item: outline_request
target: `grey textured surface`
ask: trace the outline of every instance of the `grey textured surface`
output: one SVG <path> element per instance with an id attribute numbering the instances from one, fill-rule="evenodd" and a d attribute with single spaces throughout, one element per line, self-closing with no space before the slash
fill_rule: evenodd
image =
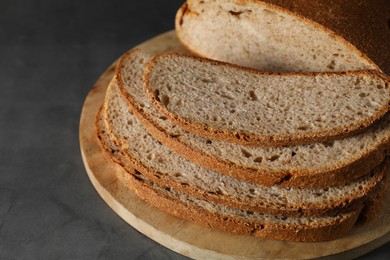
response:
<path id="1" fill-rule="evenodd" d="M 156 0 L 140 1 L 81 1 L 39 0 L 35 1 L 1 0 L 0 5 L 0 197 L 0 259 L 187 259 L 152 241 L 130 227 L 105 204 L 95 191 L 88 178 L 81 160 L 78 139 L 78 123 L 83 101 L 93 84 L 109 64 L 131 47 L 153 36 L 172 29 L 174 15 L 182 0 L 160 1 Z M 390 259 L 390 243 L 361 258 L 362 259 Z"/>

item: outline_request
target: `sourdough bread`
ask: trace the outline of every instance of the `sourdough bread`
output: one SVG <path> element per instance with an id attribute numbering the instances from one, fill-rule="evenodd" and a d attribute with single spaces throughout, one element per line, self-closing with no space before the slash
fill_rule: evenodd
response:
<path id="1" fill-rule="evenodd" d="M 389 110 L 390 96 L 389 79 L 374 71 L 355 71 L 340 73 L 276 73 L 264 72 L 182 54 L 169 53 L 156 56 L 147 64 L 144 77 L 145 90 L 155 106 L 171 120 L 187 130 L 210 138 L 254 146 L 276 146 L 329 141 L 341 138 L 363 130 L 384 115 Z"/>
<path id="2" fill-rule="evenodd" d="M 324 187 L 344 184 L 369 172 L 384 159 L 389 142 L 390 134 L 390 115 L 386 115 L 381 122 L 371 127 L 364 133 L 344 139 L 331 142 L 273 148 L 248 147 L 236 144 L 205 138 L 186 131 L 174 124 L 162 113 L 150 104 L 143 89 L 142 75 L 145 65 L 152 56 L 137 50 L 133 50 L 124 55 L 120 60 L 117 67 L 116 76 L 117 83 L 123 96 L 126 98 L 128 107 L 156 139 L 173 150 L 200 165 L 245 181 L 270 186 L 274 184 L 280 184 L 284 186 L 315 187 Z"/>
<path id="3" fill-rule="evenodd" d="M 233 208 L 193 197 L 170 188 L 164 188 L 151 181 L 140 172 L 130 169 L 130 173 L 125 171 L 120 171 L 116 172 L 118 179 L 122 185 L 125 185 L 135 192 L 138 196 L 159 209 L 175 216 L 204 226 L 241 235 L 250 235 L 263 238 L 279 240 L 302 241 L 310 242 L 313 241 L 322 241 L 335 239 L 344 235 L 353 227 L 362 211 L 363 206 L 346 213 L 341 213 L 334 216 L 314 217 L 301 217 L 297 218 L 277 216 Z M 111 137 L 105 129 L 105 124 L 101 114 L 98 114 L 96 123 L 97 127 L 97 133 L 102 146 L 109 156 L 118 162 L 121 157 L 120 152 L 112 141 Z"/>
<path id="4" fill-rule="evenodd" d="M 378 66 L 389 75 L 390 72 L 390 27 L 389 23 L 390 15 L 390 6 L 387 0 L 375 0 L 371 1 L 327 0 L 308 1 L 270 0 L 259 1 L 249 0 L 188 0 L 177 13 L 176 20 L 176 31 L 179 38 L 184 45 L 193 52 L 205 57 L 256 68 L 277 71 L 341 71 L 367 69 L 374 69 Z"/>
<path id="5" fill-rule="evenodd" d="M 376 192 L 378 186 L 382 181 L 387 166 L 383 164 L 375 169 L 372 173 L 342 186 L 322 188 L 286 188 L 276 185 L 269 187 L 252 184 L 237 180 L 233 178 L 207 169 L 197 165 L 172 151 L 160 143 L 147 133 L 146 129 L 138 119 L 128 111 L 128 107 L 125 99 L 121 94 L 114 80 L 110 85 L 106 93 L 105 106 L 105 116 L 106 128 L 111 134 L 111 139 L 122 145 L 121 149 L 124 153 L 122 163 L 138 170 L 154 182 L 165 187 L 170 187 L 193 196 L 242 209 L 281 215 L 296 216 L 302 215 L 307 216 L 316 216 L 333 214 L 352 210 L 363 203 L 371 194 Z"/>

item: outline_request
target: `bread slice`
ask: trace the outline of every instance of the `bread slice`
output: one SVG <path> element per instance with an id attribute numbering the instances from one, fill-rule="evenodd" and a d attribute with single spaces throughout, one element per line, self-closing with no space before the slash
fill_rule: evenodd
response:
<path id="1" fill-rule="evenodd" d="M 146 91 L 153 104 L 171 120 L 187 130 L 207 137 L 245 145 L 276 146 L 335 140 L 361 131 L 383 116 L 389 110 L 390 96 L 390 88 L 388 79 L 376 72 L 360 71 L 341 73 L 275 73 L 263 72 L 228 64 L 181 54 L 168 53 L 154 57 L 147 65 L 144 77 Z"/>
<path id="2" fill-rule="evenodd" d="M 106 126 L 111 135 L 111 139 L 116 141 L 118 145 L 122 145 L 123 155 L 122 160 L 123 164 L 140 171 L 152 181 L 164 187 L 170 187 L 193 196 L 242 209 L 286 216 L 298 216 L 302 215 L 309 216 L 332 215 L 336 213 L 350 211 L 361 205 L 371 194 L 376 192 L 378 187 L 382 180 L 387 166 L 383 164 L 375 169 L 372 173 L 345 185 L 327 188 L 286 188 L 276 185 L 271 187 L 261 186 L 240 181 L 228 176 L 220 174 L 197 165 L 169 149 L 150 136 L 145 128 L 137 118 L 129 112 L 126 101 L 113 80 L 107 91 L 105 102 Z"/>
<path id="3" fill-rule="evenodd" d="M 297 218 L 272 216 L 274 215 L 237 209 L 193 197 L 184 193 L 179 192 L 169 187 L 164 188 L 153 182 L 136 170 L 127 167 L 127 171 L 120 171 L 116 173 L 119 181 L 134 191 L 138 196 L 159 209 L 180 218 L 208 227 L 241 235 L 250 235 L 263 238 L 279 240 L 304 241 L 324 241 L 338 238 L 346 234 L 358 220 L 358 217 L 363 218 L 362 212 L 369 213 L 371 218 L 378 214 L 381 202 L 379 195 L 385 192 L 385 183 L 381 182 L 380 192 L 373 195 L 365 205 L 346 213 L 340 213 L 333 216 L 311 217 L 301 217 Z M 122 156 L 116 145 L 111 141 L 111 137 L 105 129 L 105 124 L 101 114 L 97 114 L 97 132 L 102 145 L 111 158 L 116 158 L 115 161 L 120 161 Z M 373 206 L 373 210 L 369 209 Z"/>
<path id="4" fill-rule="evenodd" d="M 143 89 L 142 74 L 145 66 L 151 56 L 138 50 L 133 50 L 122 56 L 117 66 L 116 79 L 122 94 L 126 98 L 128 107 L 156 139 L 176 152 L 205 167 L 248 182 L 271 186 L 277 183 L 287 187 L 291 186 L 308 187 L 324 187 L 344 184 L 356 178 L 367 174 L 384 159 L 390 140 L 390 115 L 386 115 L 380 123 L 371 127 L 364 133 L 341 140 L 330 142 L 274 148 L 247 147 L 236 144 L 205 138 L 186 131 L 171 122 L 161 112 L 151 105 Z"/>
<path id="5" fill-rule="evenodd" d="M 117 176 L 121 182 L 129 187 L 138 195 L 152 205 L 177 217 L 194 222 L 201 225 L 240 235 L 249 235 L 271 239 L 299 241 L 319 241 L 335 239 L 347 233 L 355 223 L 363 207 L 360 207 L 347 213 L 339 214 L 335 216 L 319 217 L 303 217 L 297 218 L 279 217 L 268 214 L 264 214 L 256 212 L 241 210 L 221 205 L 196 198 L 174 190 L 170 188 L 164 188 L 151 181 L 139 172 L 134 169 L 129 172 L 118 172 Z M 110 137 L 105 129 L 105 125 L 99 113 L 97 116 L 97 133 L 102 146 L 115 161 L 120 161 L 121 157 L 117 146 L 112 142 Z"/>
<path id="6" fill-rule="evenodd" d="M 261 1 L 245 0 L 188 0 L 177 13 L 176 20 L 176 32 L 181 42 L 194 53 L 209 58 L 266 70 L 281 71 L 345 71 L 350 70 L 373 69 L 377 68 L 376 64 L 390 76 L 390 31 L 389 27 L 390 7 L 388 0 L 357 1 L 341 0 L 296 1 L 282 0 L 265 0 Z"/>

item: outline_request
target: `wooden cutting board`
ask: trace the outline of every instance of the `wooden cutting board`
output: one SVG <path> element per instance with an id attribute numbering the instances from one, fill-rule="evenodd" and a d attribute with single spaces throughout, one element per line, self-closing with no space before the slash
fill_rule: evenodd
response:
<path id="1" fill-rule="evenodd" d="M 114 73 L 116 64 L 112 64 L 100 77 L 86 98 L 81 115 L 80 124 L 80 143 L 83 160 L 90 179 L 99 194 L 114 211 L 128 223 L 142 233 L 166 247 L 189 257 L 199 259 L 308 259 L 312 258 L 335 259 L 351 259 L 362 255 L 390 241 L 390 207 L 386 207 L 379 217 L 367 225 L 355 228 L 347 236 L 337 240 L 327 242 L 305 243 L 266 240 L 247 236 L 238 236 L 199 226 L 182 220 L 160 211 L 141 200 L 128 188 L 116 179 L 116 171 L 124 171 L 121 167 L 111 162 L 101 148 L 97 139 L 95 125 L 95 116 L 103 101 L 106 88 Z M 174 32 L 167 32 L 136 47 L 153 54 L 168 50 L 182 48 L 176 37 Z M 390 205 L 390 196 L 388 196 L 386 205 Z"/>

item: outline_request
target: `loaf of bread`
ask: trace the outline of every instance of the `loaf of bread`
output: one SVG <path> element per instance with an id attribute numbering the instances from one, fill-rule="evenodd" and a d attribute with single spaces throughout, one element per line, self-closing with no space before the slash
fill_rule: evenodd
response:
<path id="1" fill-rule="evenodd" d="M 388 0 L 358 0 L 354 1 L 346 0 L 318 0 L 314 1 L 294 0 L 265 0 L 261 1 L 247 0 L 188 0 L 177 13 L 176 22 L 176 31 L 179 38 L 184 45 L 193 52 L 209 58 L 261 69 L 276 71 L 342 71 L 379 68 L 390 75 L 390 6 Z"/>
<path id="2" fill-rule="evenodd" d="M 114 76 L 107 90 L 104 103 L 96 118 L 97 135 L 108 159 L 122 166 L 116 173 L 120 189 L 130 189 L 142 199 L 161 210 L 180 218 L 208 227 L 241 235 L 248 235 L 269 239 L 300 241 L 324 241 L 338 238 L 349 232 L 354 225 L 377 216 L 387 195 L 389 159 L 387 159 L 390 141 L 390 89 L 388 76 L 390 65 L 388 20 L 389 6 L 382 0 L 348 2 L 344 0 L 293 1 L 279 0 L 254 1 L 250 0 L 189 0 L 179 10 L 176 20 L 176 31 L 182 43 L 201 58 L 184 54 L 164 53 L 172 47 L 182 49 L 175 44 L 161 47 L 148 45 L 147 52 L 132 49 L 119 60 Z M 368 23 L 364 24 L 359 16 L 365 16 Z"/>

